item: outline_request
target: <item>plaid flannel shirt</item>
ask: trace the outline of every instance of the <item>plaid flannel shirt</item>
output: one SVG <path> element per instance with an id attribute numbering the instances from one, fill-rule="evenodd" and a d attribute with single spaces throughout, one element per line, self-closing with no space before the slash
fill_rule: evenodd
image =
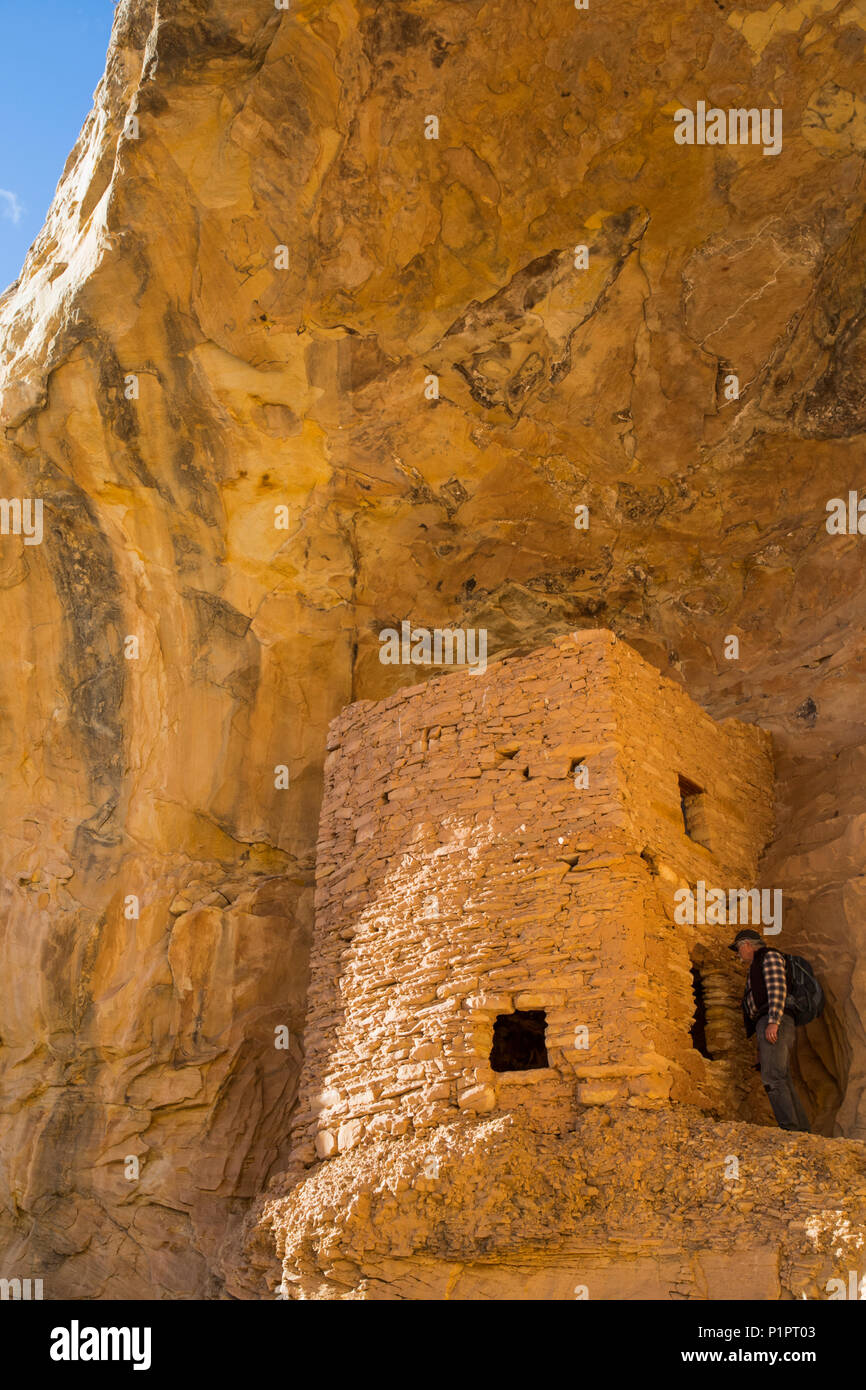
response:
<path id="1" fill-rule="evenodd" d="M 786 969 L 784 957 L 777 951 L 768 948 L 763 959 L 763 973 L 769 1007 L 768 1024 L 779 1024 L 783 1016 L 787 998 Z M 756 1007 L 750 986 L 747 982 L 745 993 L 746 1009 L 753 1020 L 756 1016 Z"/>

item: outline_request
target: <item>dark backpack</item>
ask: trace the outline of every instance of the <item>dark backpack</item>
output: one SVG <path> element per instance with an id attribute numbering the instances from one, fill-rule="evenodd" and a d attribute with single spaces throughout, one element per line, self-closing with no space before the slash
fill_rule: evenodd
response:
<path id="1" fill-rule="evenodd" d="M 824 992 L 809 962 L 801 956 L 785 954 L 786 968 L 786 984 L 796 1026 L 802 1026 L 820 1017 L 823 1012 L 825 1004 Z"/>

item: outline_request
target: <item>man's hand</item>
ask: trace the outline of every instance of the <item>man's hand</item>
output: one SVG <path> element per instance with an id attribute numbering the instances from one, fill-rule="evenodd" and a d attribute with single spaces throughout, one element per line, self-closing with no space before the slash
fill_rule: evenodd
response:
<path id="1" fill-rule="evenodd" d="M 775 1023 L 767 1025 L 765 1033 L 766 1040 L 772 1044 L 777 1043 L 779 1025 Z"/>

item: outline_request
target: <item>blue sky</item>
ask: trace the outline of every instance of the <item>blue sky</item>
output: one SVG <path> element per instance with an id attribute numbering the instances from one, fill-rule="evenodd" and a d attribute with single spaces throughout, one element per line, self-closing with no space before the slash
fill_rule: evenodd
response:
<path id="1" fill-rule="evenodd" d="M 92 96 L 102 73 L 114 12 L 113 0 L 0 0 L 0 239 L 0 292 L 17 278 L 27 251 L 39 232 L 68 155 L 75 142 L 92 103 Z"/>

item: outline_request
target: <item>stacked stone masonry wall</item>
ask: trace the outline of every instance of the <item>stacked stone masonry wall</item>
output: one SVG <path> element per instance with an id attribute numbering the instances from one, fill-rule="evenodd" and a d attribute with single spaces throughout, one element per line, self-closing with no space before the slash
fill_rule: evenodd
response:
<path id="1" fill-rule="evenodd" d="M 613 691 L 621 783 L 632 836 L 644 867 L 645 966 L 640 988 L 649 992 L 653 1048 L 674 1064 L 671 1098 L 710 1106 L 722 1116 L 737 1115 L 752 1084 L 752 1050 L 744 1043 L 740 1004 L 744 968 L 727 948 L 740 923 L 675 923 L 674 892 L 704 882 L 706 889 L 751 889 L 756 883 L 757 857 L 773 833 L 773 766 L 770 736 L 755 727 L 728 720 L 719 724 L 623 642 L 611 642 L 607 652 Z M 704 994 L 708 1048 L 714 1059 L 710 1064 L 690 1044 L 690 1026 L 694 1008 L 691 967 L 699 969 Z M 678 782 L 681 776 L 701 789 L 696 840 L 685 833 Z M 766 1110 L 760 1095 L 759 1113 Z"/>
<path id="2" fill-rule="evenodd" d="M 316 910 L 303 1077 L 294 1131 L 296 1158 L 309 1162 L 352 1148 L 365 1138 L 414 1132 L 466 1115 L 521 1109 L 553 1133 L 572 1127 L 582 1105 L 615 1103 L 654 1108 L 680 1098 L 724 1114 L 736 1111 L 744 1085 L 743 1060 L 707 1062 L 691 1045 L 691 962 L 697 952 L 733 981 L 733 957 L 722 958 L 727 929 L 677 927 L 672 922 L 673 892 L 698 878 L 750 887 L 771 822 L 771 766 L 766 735 L 745 725 L 717 724 L 606 631 L 571 634 L 537 653 L 492 663 L 484 674 L 457 670 L 379 701 L 352 704 L 331 725 L 318 853 Z M 516 1009 L 545 1009 L 548 1068 L 494 1073 L 489 1062 L 495 1018 Z M 679 804 L 678 773 L 706 789 L 713 850 L 686 836 Z M 575 786 L 575 768 L 584 762 L 590 785 Z"/>

